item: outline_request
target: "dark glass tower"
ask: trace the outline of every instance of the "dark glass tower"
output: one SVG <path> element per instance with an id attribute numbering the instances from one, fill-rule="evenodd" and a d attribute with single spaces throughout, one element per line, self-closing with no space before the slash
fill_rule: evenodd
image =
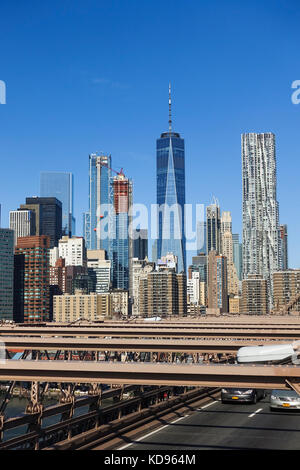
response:
<path id="1" fill-rule="evenodd" d="M 75 235 L 75 219 L 73 215 L 74 184 L 73 173 L 57 172 L 41 172 L 40 177 L 40 197 L 56 197 L 62 204 L 62 234 L 70 236 Z"/>
<path id="2" fill-rule="evenodd" d="M 58 243 L 62 236 L 62 203 L 56 197 L 29 197 L 25 199 L 27 203 L 20 206 L 20 210 L 26 209 L 35 211 L 35 224 L 36 222 L 35 233 L 36 236 L 43 235 L 49 236 L 50 240 L 50 248 L 57 247 Z"/>
<path id="3" fill-rule="evenodd" d="M 14 231 L 9 229 L 0 229 L 0 320 L 13 320 L 13 295 L 14 273 Z"/>
<path id="4" fill-rule="evenodd" d="M 178 133 L 172 132 L 171 107 L 171 102 L 170 85 L 169 88 L 169 132 L 162 133 L 156 144 L 157 168 L 157 203 L 159 211 L 158 220 L 157 259 L 159 259 L 168 253 L 173 253 L 178 258 L 178 272 L 186 271 L 186 247 L 184 227 L 185 184 L 185 158 L 184 141 Z"/>

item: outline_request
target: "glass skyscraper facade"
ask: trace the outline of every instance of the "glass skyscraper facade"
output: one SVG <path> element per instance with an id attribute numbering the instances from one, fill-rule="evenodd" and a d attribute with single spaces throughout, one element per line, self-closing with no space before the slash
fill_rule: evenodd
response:
<path id="1" fill-rule="evenodd" d="M 120 174 L 113 179 L 113 198 L 114 204 L 113 227 L 112 250 L 110 256 L 112 263 L 112 287 L 119 289 L 129 290 L 129 281 L 130 261 L 132 257 L 133 242 L 132 237 L 129 236 L 129 229 L 131 221 L 131 217 L 129 210 L 132 204 L 132 181 L 127 178 L 122 174 Z"/>
<path id="2" fill-rule="evenodd" d="M 102 249 L 106 251 L 108 257 L 111 250 L 110 232 L 111 232 L 112 217 L 110 209 L 113 202 L 112 191 L 111 168 L 111 156 L 91 154 L 89 157 L 89 209 L 84 215 L 84 236 L 86 240 L 86 245 L 88 250 Z"/>
<path id="3" fill-rule="evenodd" d="M 233 261 L 235 265 L 239 281 L 243 280 L 242 279 L 242 245 L 239 241 L 239 234 L 232 234 L 233 248 Z"/>
<path id="4" fill-rule="evenodd" d="M 214 249 L 217 253 L 221 253 L 221 229 L 220 208 L 217 203 L 213 203 L 207 207 L 206 212 L 206 228 L 207 226 L 206 234 L 207 242 L 206 240 L 207 251 L 208 253 Z"/>
<path id="5" fill-rule="evenodd" d="M 72 173 L 56 172 L 41 172 L 40 177 L 40 197 L 56 197 L 62 204 L 62 234 L 70 236 L 75 235 L 75 219 L 73 215 L 74 182 L 73 175 Z"/>
<path id="6" fill-rule="evenodd" d="M 196 226 L 197 228 L 197 254 L 202 253 L 208 254 L 207 253 L 207 235 L 206 237 L 207 229 L 207 223 L 204 221 L 198 221 Z"/>
<path id="7" fill-rule="evenodd" d="M 83 231 L 86 242 L 86 246 L 88 250 L 105 250 L 106 254 L 106 259 L 111 261 L 111 283 L 113 288 L 129 290 L 129 282 L 130 260 L 132 257 L 132 240 L 128 232 L 130 225 L 131 217 L 129 213 L 129 209 L 132 203 L 132 182 L 120 171 L 116 176 L 112 177 L 111 160 L 111 155 L 103 155 L 91 154 L 89 157 L 89 210 L 83 214 Z"/>
<path id="8" fill-rule="evenodd" d="M 62 202 L 55 197 L 37 197 L 35 196 L 26 198 L 26 204 L 21 205 L 19 210 L 31 210 L 35 212 L 35 235 L 47 235 L 50 239 L 50 248 L 57 247 L 58 243 L 62 236 Z"/>
<path id="9" fill-rule="evenodd" d="M 9 229 L 0 229 L 0 320 L 13 320 L 13 298 L 14 276 L 14 231 Z"/>
<path id="10" fill-rule="evenodd" d="M 112 255 L 113 267 L 113 275 L 112 284 L 114 288 L 129 290 L 129 260 L 128 225 L 128 213 L 121 213 L 115 215 L 115 222 L 116 236 L 113 240 L 113 251 Z"/>
<path id="11" fill-rule="evenodd" d="M 135 230 L 135 232 L 133 242 L 133 258 L 137 258 L 140 260 L 144 260 L 147 256 L 148 258 L 148 230 L 146 229 L 139 229 L 139 228 Z"/>
<path id="12" fill-rule="evenodd" d="M 157 141 L 156 149 L 157 177 L 157 203 L 159 211 L 158 216 L 157 258 L 159 259 L 169 253 L 173 253 L 178 258 L 178 272 L 186 271 L 186 247 L 184 225 L 185 185 L 185 156 L 184 141 L 178 133 L 170 132 L 165 132 Z"/>

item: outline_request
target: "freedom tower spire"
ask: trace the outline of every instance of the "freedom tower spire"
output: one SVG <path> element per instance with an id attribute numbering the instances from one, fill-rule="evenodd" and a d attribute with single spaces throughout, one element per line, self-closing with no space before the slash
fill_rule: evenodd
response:
<path id="1" fill-rule="evenodd" d="M 171 109 L 171 83 L 169 83 L 169 131 L 170 135 L 172 131 L 172 126 Z"/>
<path id="2" fill-rule="evenodd" d="M 169 131 L 161 134 L 160 138 L 156 142 L 156 160 L 157 182 L 157 203 L 159 211 L 158 216 L 158 225 L 157 258 L 159 259 L 169 253 L 173 253 L 177 258 L 178 273 L 186 270 L 186 246 L 184 228 L 185 183 L 185 160 L 184 139 L 181 138 L 179 133 L 173 132 L 172 128 L 171 99 L 171 84 L 169 84 Z"/>

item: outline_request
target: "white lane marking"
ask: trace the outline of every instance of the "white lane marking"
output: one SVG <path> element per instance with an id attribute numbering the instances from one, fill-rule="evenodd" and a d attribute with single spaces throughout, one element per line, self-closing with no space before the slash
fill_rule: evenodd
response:
<path id="1" fill-rule="evenodd" d="M 173 424 L 185 418 L 190 415 L 186 415 L 184 416 L 179 418 L 173 421 L 169 424 L 161 427 L 160 428 L 145 435 L 140 438 L 135 440 L 135 442 L 130 443 L 122 447 L 117 449 L 118 450 L 123 450 L 138 442 L 149 437 L 166 428 L 171 424 Z"/>
<path id="2" fill-rule="evenodd" d="M 201 410 L 206 408 L 216 403 L 215 401 L 209 403 L 208 404 L 203 406 L 203 407 L 197 409 L 197 410 Z"/>
<path id="3" fill-rule="evenodd" d="M 182 419 L 186 418 L 187 417 L 191 415 L 186 415 L 184 416 L 179 418 L 173 421 L 169 424 L 162 427 L 154 431 L 149 433 L 146 435 L 138 439 L 133 442 L 119 448 L 116 450 L 123 450 L 129 447 L 135 443 L 147 438 L 156 433 L 166 428 L 171 424 L 174 424 Z M 218 402 L 213 401 L 202 407 L 197 409 L 197 410 L 201 410 L 210 406 Z"/>
<path id="4" fill-rule="evenodd" d="M 257 410 L 253 413 L 248 416 L 248 417 L 252 417 L 256 414 L 263 410 L 262 408 L 261 408 Z"/>

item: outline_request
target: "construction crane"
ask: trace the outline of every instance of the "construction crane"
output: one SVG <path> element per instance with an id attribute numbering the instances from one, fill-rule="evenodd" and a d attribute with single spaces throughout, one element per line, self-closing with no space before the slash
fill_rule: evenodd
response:
<path id="1" fill-rule="evenodd" d="M 112 171 L 118 175 L 124 176 L 125 178 L 125 175 L 123 171 L 123 168 L 120 169 L 120 171 L 117 171 L 110 167 L 109 167 L 107 163 L 101 162 L 100 161 L 100 165 L 103 166 L 107 167 L 108 169 Z"/>

